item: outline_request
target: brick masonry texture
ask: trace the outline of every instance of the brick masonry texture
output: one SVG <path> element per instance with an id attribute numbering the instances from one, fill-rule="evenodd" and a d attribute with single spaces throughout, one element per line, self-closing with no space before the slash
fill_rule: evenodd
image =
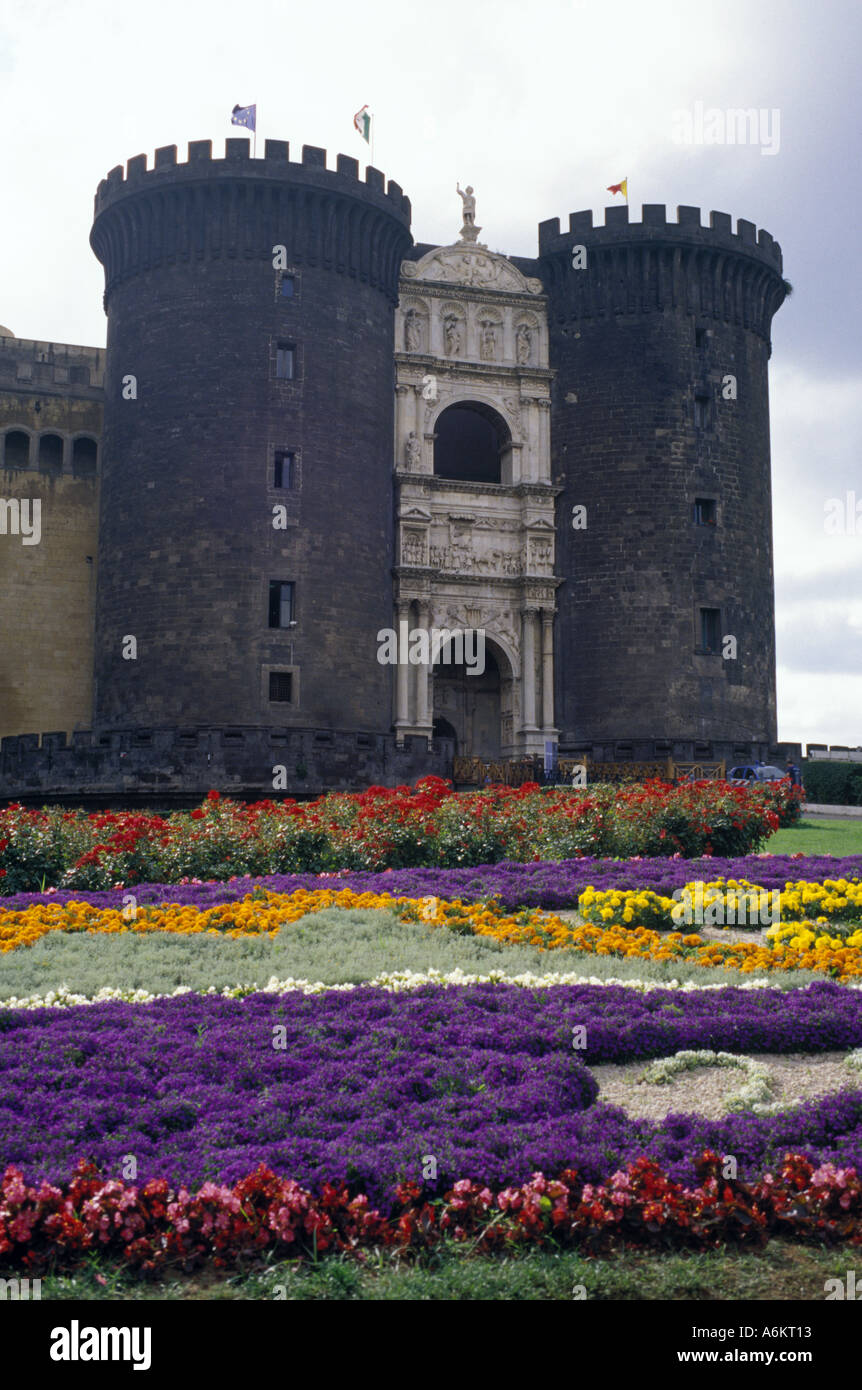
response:
<path id="1" fill-rule="evenodd" d="M 320 169 L 307 149 L 305 164 L 256 160 L 197 161 L 208 169 L 205 185 L 191 179 L 188 166 L 157 170 L 102 189 L 91 241 L 107 272 L 108 362 L 97 613 L 95 722 L 99 727 L 186 723 L 273 723 L 263 667 L 299 667 L 299 703 L 276 711 L 279 721 L 384 732 L 390 728 L 391 671 L 376 661 L 376 633 L 391 622 L 393 325 L 399 263 L 411 240 L 402 195 L 387 198 L 347 174 Z M 301 451 L 299 524 L 280 531 L 272 527 L 271 446 Z M 271 579 L 296 583 L 296 628 L 277 632 L 268 627 L 268 587 Z M 275 380 L 275 350 L 280 340 L 296 345 L 296 380 Z M 297 293 L 281 298 L 272 255 L 283 244 Z M 138 399 L 123 400 L 123 378 L 136 376 Z M 137 638 L 137 660 L 123 659 L 123 636 Z"/>
<path id="2" fill-rule="evenodd" d="M 713 213 L 714 229 L 701 228 L 698 209 L 679 209 L 679 224 L 664 224 L 664 209 L 644 208 L 644 224 L 628 225 L 620 207 L 603 228 L 592 228 L 590 214 L 576 214 L 566 236 L 549 223 L 540 228 L 539 272 L 548 292 L 553 367 L 552 446 L 554 479 L 565 488 L 559 500 L 558 564 L 565 581 L 558 593 L 556 701 L 561 748 L 618 740 L 726 740 L 775 745 L 776 723 L 771 507 L 767 370 L 771 318 L 785 296 L 779 248 L 765 233 L 756 244 L 752 224 L 739 223 L 743 236 L 730 236 L 729 219 Z M 721 632 L 737 639 L 737 660 L 699 653 L 699 606 L 720 609 Z M 693 525 L 694 498 L 715 499 L 717 526 Z M 722 381 L 728 374 L 736 377 L 737 400 L 722 399 Z M 572 508 L 587 507 L 587 529 L 572 529 Z M 587 251 L 587 269 L 573 269 L 572 249 L 581 244 Z M 696 424 L 695 396 L 703 396 L 706 422 Z"/>
<path id="3" fill-rule="evenodd" d="M 72 453 L 76 439 L 97 441 L 101 438 L 104 352 L 92 348 L 0 337 L 0 436 L 10 431 L 29 436 L 29 461 L 26 467 L 0 467 L 0 499 L 21 501 L 41 502 L 41 539 L 38 545 L 24 545 L 19 535 L 0 534 L 0 732 L 4 735 L 90 726 L 92 711 L 92 656 L 98 534 L 98 472 L 81 466 Z M 40 466 L 40 440 L 61 444 L 62 458 L 53 459 L 51 468 Z M 0 438 L 0 465 L 4 444 Z"/>

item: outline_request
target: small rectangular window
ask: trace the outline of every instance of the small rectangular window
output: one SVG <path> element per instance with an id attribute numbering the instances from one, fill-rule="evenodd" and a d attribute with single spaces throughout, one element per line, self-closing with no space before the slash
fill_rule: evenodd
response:
<path id="1" fill-rule="evenodd" d="M 295 586 L 294 582 L 271 581 L 269 587 L 269 627 L 274 628 L 288 628 L 294 622 L 294 596 Z"/>
<path id="2" fill-rule="evenodd" d="M 276 371 L 277 377 L 283 379 L 294 379 L 295 373 L 295 345 L 289 343 L 279 342 L 277 346 Z"/>
<path id="3" fill-rule="evenodd" d="M 281 279 L 280 292 L 281 297 L 288 298 L 293 298 L 295 293 L 295 277 L 292 275 L 284 274 Z"/>
<path id="4" fill-rule="evenodd" d="M 720 610 L 716 608 L 700 608 L 700 643 L 702 652 L 717 653 L 720 646 Z"/>
<path id="5" fill-rule="evenodd" d="M 280 489 L 292 489 L 295 485 L 295 453 L 288 451 L 277 451 L 275 455 L 274 470 L 274 487 Z"/>
<path id="6" fill-rule="evenodd" d="M 694 523 L 699 526 L 715 526 L 717 522 L 717 507 L 715 499 L 696 498 L 694 502 Z"/>
<path id="7" fill-rule="evenodd" d="M 694 403 L 694 415 L 695 427 L 699 429 L 707 429 L 709 425 L 710 397 L 706 395 L 696 395 Z"/>
<path id="8" fill-rule="evenodd" d="M 292 699 L 292 673 L 286 672 L 269 672 L 269 701 L 274 702 L 290 703 Z"/>

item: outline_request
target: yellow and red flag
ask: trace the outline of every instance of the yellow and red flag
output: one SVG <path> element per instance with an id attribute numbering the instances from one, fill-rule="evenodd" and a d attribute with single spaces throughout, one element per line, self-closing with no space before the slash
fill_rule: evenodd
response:
<path id="1" fill-rule="evenodd" d="M 627 200 L 627 177 L 621 183 L 609 186 L 608 186 L 607 190 L 613 194 L 620 193 L 624 195 Z"/>

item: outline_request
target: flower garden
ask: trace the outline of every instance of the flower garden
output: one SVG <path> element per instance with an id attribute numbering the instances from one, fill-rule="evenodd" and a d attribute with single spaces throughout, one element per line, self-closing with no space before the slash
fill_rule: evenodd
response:
<path id="1" fill-rule="evenodd" d="M 799 820 L 800 797 L 786 784 L 737 789 L 717 782 L 566 790 L 529 786 L 459 796 L 435 778 L 414 787 L 244 807 L 212 792 L 200 809 L 164 816 L 7 807 L 0 820 L 0 1272 L 71 1272 L 93 1257 L 143 1276 L 198 1269 L 228 1271 L 274 1260 L 314 1261 L 327 1252 L 364 1261 L 380 1250 L 416 1260 L 430 1250 L 458 1248 L 478 1258 L 523 1250 L 576 1250 L 593 1257 L 643 1250 L 761 1249 L 772 1239 L 833 1246 L 862 1244 L 862 854 L 842 859 L 765 854 L 770 834 Z"/>

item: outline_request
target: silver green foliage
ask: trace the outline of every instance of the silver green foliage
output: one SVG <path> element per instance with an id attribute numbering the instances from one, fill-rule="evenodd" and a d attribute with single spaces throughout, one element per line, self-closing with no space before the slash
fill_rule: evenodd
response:
<path id="1" fill-rule="evenodd" d="M 752 974 L 675 963 L 607 957 L 565 949 L 550 951 L 502 945 L 490 938 L 451 933 L 444 928 L 402 921 L 386 910 L 329 908 L 285 925 L 273 940 L 269 936 L 233 938 L 205 934 L 139 933 L 49 933 L 30 946 L 17 948 L 0 956 L 0 1000 L 45 994 L 64 985 L 68 991 L 92 997 L 105 986 L 167 995 L 181 986 L 195 990 L 220 989 L 239 985 L 264 987 L 271 978 L 319 981 L 327 984 L 360 983 L 388 972 L 440 970 L 478 974 L 575 973 L 590 978 L 705 985 L 754 984 Z M 768 985 L 788 989 L 822 977 L 811 971 L 769 972 Z"/>

